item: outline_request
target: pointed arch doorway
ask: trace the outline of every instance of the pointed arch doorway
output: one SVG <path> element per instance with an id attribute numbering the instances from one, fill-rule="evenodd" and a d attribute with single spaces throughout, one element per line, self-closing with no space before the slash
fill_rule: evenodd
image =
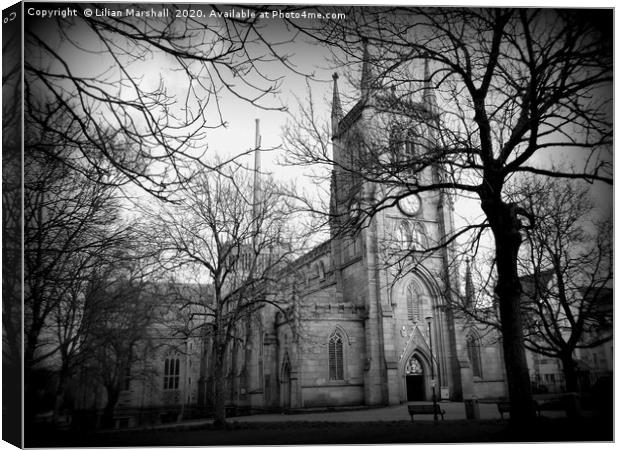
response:
<path id="1" fill-rule="evenodd" d="M 414 354 L 409 359 L 405 367 L 406 391 L 407 397 L 407 401 L 422 401 L 426 400 L 425 377 L 423 365 L 419 358 Z"/>
<path id="2" fill-rule="evenodd" d="M 291 368 L 289 360 L 288 355 L 285 356 L 281 371 L 281 375 L 280 398 L 281 407 L 288 410 L 291 406 Z"/>

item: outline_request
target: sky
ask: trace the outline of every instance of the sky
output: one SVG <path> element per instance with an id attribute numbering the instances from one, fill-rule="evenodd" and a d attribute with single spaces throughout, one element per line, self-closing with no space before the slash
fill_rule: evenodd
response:
<path id="1" fill-rule="evenodd" d="M 312 93 L 317 117 L 329 123 L 332 93 L 332 73 L 340 71 L 339 88 L 343 99 L 355 99 L 359 94 L 358 86 L 348 83 L 351 78 L 356 81 L 357 73 L 348 78 L 341 67 L 335 67 L 329 51 L 324 47 L 311 42 L 305 37 L 297 35 L 291 43 L 292 35 L 279 18 L 264 19 L 264 33 L 269 42 L 278 42 L 278 52 L 289 56 L 289 64 L 295 67 L 297 74 L 276 61 L 258 63 L 259 72 L 278 79 L 277 91 L 266 96 L 261 103 L 265 108 L 254 106 L 223 89 L 219 91 L 219 112 L 214 106 L 216 102 L 210 101 L 206 116 L 209 125 L 218 125 L 221 114 L 225 126 L 206 129 L 199 148 L 207 149 L 206 158 L 211 160 L 216 155 L 226 158 L 243 153 L 254 147 L 255 121 L 260 119 L 261 149 L 273 149 L 261 152 L 261 171 L 283 182 L 294 182 L 301 189 L 314 194 L 321 192 L 324 197 L 328 191 L 328 180 L 312 178 L 317 169 L 299 166 L 279 165 L 287 154 L 283 144 L 283 130 L 296 114 L 300 103 L 305 104 L 309 86 Z M 67 35 L 59 35 L 56 20 L 29 18 L 35 22 L 33 29 L 67 61 L 75 75 L 115 81 L 123 76 L 99 39 L 85 28 L 68 20 Z M 181 115 L 182 100 L 188 91 L 188 79 L 174 69 L 179 66 L 170 55 L 154 53 L 140 55 L 129 48 L 123 48 L 120 53 L 126 50 L 126 55 L 140 57 L 124 63 L 124 67 L 138 82 L 140 88 L 148 91 L 162 82 L 169 96 L 177 99 L 177 104 L 170 107 L 173 112 Z M 477 199 L 460 199 L 455 206 L 455 218 L 457 226 L 478 221 L 482 214 Z M 611 202 L 611 189 L 598 183 L 592 186 L 593 199 L 598 203 L 601 210 L 609 209 Z M 577 159 L 575 155 L 566 150 L 551 157 L 544 155 L 538 157 L 537 163 L 541 165 L 560 164 Z M 133 94 L 130 86 L 119 87 L 113 84 L 104 89 L 117 90 L 129 98 Z M 205 22 L 209 31 L 223 20 L 215 18 L 199 19 Z M 263 55 L 265 51 L 263 46 L 252 46 L 248 49 L 255 55 Z M 193 7 L 207 15 L 214 11 L 212 7 L 200 5 Z M 251 168 L 254 158 L 249 154 L 241 160 Z M 264 86 L 258 74 L 254 73 L 247 78 Z M 220 11 L 244 10 L 238 5 L 230 8 L 224 7 Z M 206 96 L 208 92 L 198 90 L 196 96 Z M 127 41 L 118 40 L 119 47 L 127 46 Z M 275 111 L 268 108 L 285 108 L 287 111 Z M 36 59 L 37 54 L 30 54 L 27 58 Z M 352 103 L 344 105 L 345 114 Z M 238 79 L 232 78 L 231 82 L 240 85 Z M 54 71 L 63 69 L 52 64 Z M 48 3 L 40 9 L 51 8 Z M 105 4 L 113 10 L 114 4 Z M 324 183 L 317 188 L 316 182 Z"/>
<path id="2" fill-rule="evenodd" d="M 355 98 L 359 93 L 358 86 L 350 84 L 341 67 L 335 67 L 328 49 L 298 35 L 291 43 L 291 34 L 283 25 L 283 21 L 277 18 L 265 19 L 265 35 L 270 42 L 282 42 L 278 47 L 279 54 L 290 55 L 289 62 L 299 74 L 291 71 L 278 62 L 258 63 L 259 72 L 278 79 L 278 91 L 264 97 L 262 104 L 268 108 L 283 108 L 287 111 L 276 111 L 254 106 L 222 89 L 219 93 L 219 111 L 214 108 L 215 102 L 210 102 L 206 115 L 209 125 L 217 124 L 221 113 L 225 126 L 206 129 L 204 137 L 200 142 L 201 148 L 207 149 L 207 160 L 216 155 L 227 158 L 245 152 L 254 147 L 255 120 L 260 119 L 261 148 L 273 150 L 261 152 L 261 170 L 281 181 L 292 182 L 309 192 L 318 192 L 311 168 L 299 166 L 283 166 L 279 164 L 285 157 L 286 151 L 283 147 L 283 130 L 296 114 L 299 102 L 304 103 L 310 86 L 317 116 L 322 120 L 329 122 L 332 93 L 332 73 L 340 71 L 339 88 L 343 99 Z M 76 75 L 116 81 L 121 75 L 97 37 L 78 24 L 67 28 L 67 36 L 58 35 L 55 22 L 48 19 L 33 19 L 37 21 L 33 27 L 42 38 L 57 50 L 60 56 L 67 61 Z M 170 108 L 178 115 L 187 89 L 188 79 L 172 69 L 178 66 L 171 56 L 152 52 L 125 64 L 125 68 L 139 83 L 140 88 L 148 90 L 162 83 L 171 97 L 179 101 Z M 457 225 L 477 219 L 482 213 L 476 200 L 464 199 L 457 202 L 455 212 Z M 611 202 L 611 189 L 598 183 L 592 186 L 593 199 L 600 205 L 600 209 L 608 209 Z M 550 157 L 543 155 L 537 158 L 540 165 L 559 164 L 575 160 L 576 156 L 565 150 Z M 130 87 L 105 86 L 105 88 L 131 95 Z M 204 20 L 209 29 L 222 19 L 209 18 Z M 214 9 L 208 6 L 197 6 L 206 16 Z M 264 47 L 249 48 L 256 55 L 264 54 Z M 250 154 L 242 160 L 247 166 L 252 166 L 253 158 Z M 261 84 L 260 76 L 253 74 L 248 79 Z M 238 5 L 221 11 L 244 10 Z M 127 47 L 127 55 L 139 55 Z M 126 41 L 118 40 L 119 47 L 126 45 Z M 30 54 L 27 58 L 36 59 L 37 54 Z M 344 106 L 345 114 L 352 103 Z M 327 186 L 321 186 L 324 193 L 328 191 Z M 45 5 L 41 9 L 52 7 Z M 113 4 L 106 5 L 113 9 Z"/>
<path id="3" fill-rule="evenodd" d="M 242 153 L 254 147 L 254 135 L 255 119 L 260 119 L 260 125 L 263 149 L 275 149 L 281 146 L 283 129 L 299 101 L 305 100 L 308 84 L 311 88 L 319 116 L 328 119 L 331 103 L 332 69 L 328 60 L 329 52 L 321 46 L 310 44 L 307 38 L 298 38 L 292 43 L 284 43 L 277 48 L 279 52 L 290 56 L 289 62 L 300 74 L 295 74 L 276 61 L 259 65 L 260 72 L 279 79 L 277 91 L 266 96 L 261 102 L 262 108 L 253 105 L 221 89 L 219 103 L 225 126 L 207 130 L 204 142 L 210 153 L 207 158 L 215 153 L 222 156 Z M 72 26 L 65 29 L 74 43 L 68 43 L 64 36 L 58 36 L 55 22 L 47 20 L 34 21 L 33 29 L 58 52 L 59 56 L 68 62 L 75 75 L 102 79 L 117 80 L 120 74 L 98 38 L 81 26 Z M 125 64 L 125 68 L 138 80 L 140 88 L 148 90 L 163 82 L 168 94 L 182 101 L 187 91 L 187 79 L 173 70 L 179 66 L 169 55 L 155 54 L 144 55 L 141 59 Z M 303 179 L 303 175 L 293 167 L 281 168 L 276 164 L 282 155 L 281 151 L 262 152 L 262 169 L 284 179 Z M 266 36 L 273 42 L 287 41 L 292 35 L 282 28 L 282 21 L 276 18 L 267 22 Z M 206 114 L 211 125 L 218 124 L 219 115 L 215 108 L 215 102 L 211 102 L 212 106 Z M 345 94 L 352 88 L 341 78 L 341 91 Z M 261 82 L 255 74 L 247 78 L 254 82 Z M 207 27 L 220 19 L 206 19 Z M 130 89 L 124 88 L 128 99 L 131 94 Z M 273 108 L 283 108 L 287 111 L 274 111 Z M 205 15 L 212 8 L 204 7 Z M 31 54 L 26 57 L 34 59 L 38 56 Z M 62 69 L 57 65 L 51 65 L 56 70 Z M 254 54 L 259 54 L 265 50 L 261 49 Z"/>

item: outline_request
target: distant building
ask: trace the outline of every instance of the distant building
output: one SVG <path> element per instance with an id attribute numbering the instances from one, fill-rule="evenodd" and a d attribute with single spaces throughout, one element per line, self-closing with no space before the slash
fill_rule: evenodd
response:
<path id="1" fill-rule="evenodd" d="M 130 314 L 136 312 L 134 329 L 116 332 L 117 323 L 112 319 L 103 324 L 98 315 L 94 316 L 101 334 L 109 333 L 112 342 L 102 342 L 111 349 L 103 353 L 103 361 L 99 352 L 91 351 L 92 356 L 80 368 L 74 379 L 73 400 L 73 427 L 86 428 L 100 427 L 108 398 L 107 383 L 120 387 L 113 417 L 113 426 L 117 428 L 131 427 L 144 424 L 174 421 L 197 413 L 192 409 L 198 402 L 198 384 L 204 340 L 200 332 L 193 331 L 204 317 L 193 317 L 191 308 L 181 307 L 189 299 L 208 302 L 211 291 L 210 286 L 195 284 L 150 284 L 132 296 L 131 303 L 139 306 L 128 313 L 122 309 L 116 313 L 119 317 L 118 322 L 125 322 L 131 327 L 133 318 Z M 141 322 L 141 310 L 149 317 Z M 95 330 L 94 344 L 98 343 Z"/>
<path id="2" fill-rule="evenodd" d="M 586 332 L 580 342 L 581 346 L 600 341 L 604 342 L 591 348 L 576 348 L 573 357 L 577 364 L 578 388 L 579 392 L 589 392 L 594 385 L 600 380 L 611 379 L 613 372 L 613 290 L 609 288 L 601 288 L 591 300 L 594 311 L 591 316 L 597 325 L 594 331 Z M 538 354 L 530 350 L 525 350 L 532 384 L 536 393 L 560 393 L 567 391 L 562 363 L 560 359 Z M 531 297 L 535 296 L 533 292 L 531 276 L 521 278 L 525 295 Z M 545 284 L 553 277 L 550 273 L 545 273 L 541 275 Z M 593 295 L 592 291 L 587 293 L 581 292 L 575 295 Z"/>

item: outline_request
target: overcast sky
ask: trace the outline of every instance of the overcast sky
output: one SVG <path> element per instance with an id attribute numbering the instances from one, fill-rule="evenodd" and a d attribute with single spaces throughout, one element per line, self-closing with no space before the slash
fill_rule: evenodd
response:
<path id="1" fill-rule="evenodd" d="M 261 148 L 276 149 L 262 154 L 262 170 L 281 180 L 293 180 L 301 187 L 311 191 L 315 188 L 312 178 L 312 169 L 305 167 L 283 167 L 276 164 L 285 157 L 282 141 L 283 130 L 290 118 L 289 113 L 295 115 L 298 101 L 305 102 L 308 85 L 312 92 L 317 118 L 329 122 L 332 93 L 332 72 L 340 72 L 339 86 L 343 99 L 355 99 L 359 93 L 358 86 L 348 83 L 346 74 L 341 67 L 335 67 L 326 48 L 311 42 L 306 37 L 296 36 L 293 42 L 288 42 L 293 35 L 284 27 L 282 19 L 272 18 L 264 21 L 264 33 L 270 42 L 283 42 L 278 48 L 279 53 L 289 55 L 289 62 L 300 74 L 296 74 L 276 61 L 263 64 L 262 69 L 268 76 L 280 78 L 278 91 L 265 97 L 262 104 L 268 107 L 286 107 L 288 112 L 268 110 L 256 107 L 224 90 L 220 90 L 220 109 L 226 126 L 207 130 L 202 145 L 208 148 L 207 158 L 212 158 L 216 154 L 227 157 L 245 152 L 254 146 L 255 119 L 260 119 Z M 114 77 L 114 65 L 97 38 L 78 24 L 67 28 L 69 38 L 74 38 L 72 43 L 55 28 L 56 21 L 41 21 L 36 31 L 69 62 L 73 71 L 79 76 Z M 169 55 L 154 53 L 145 55 L 125 66 L 145 90 L 162 82 L 169 94 L 178 98 L 180 105 L 187 90 L 186 79 L 172 69 L 178 67 Z M 473 220 L 482 214 L 477 201 L 467 200 L 456 203 L 456 214 L 457 224 Z M 578 162 L 580 154 L 568 151 L 556 151 L 553 156 L 539 154 L 537 164 L 542 165 L 556 164 L 569 165 Z M 596 183 L 592 188 L 593 197 L 601 209 L 608 210 L 611 204 L 611 188 Z M 212 125 L 219 121 L 218 111 L 212 106 L 207 115 Z M 206 18 L 207 27 L 222 19 Z M 257 47 L 251 50 L 259 53 L 265 49 Z M 251 166 L 252 158 L 248 157 L 244 161 Z M 345 103 L 345 114 L 352 103 Z M 204 5 L 205 11 L 212 9 Z M 353 81 L 358 78 L 354 72 Z M 259 81 L 256 76 L 251 81 Z M 232 8 L 242 9 L 237 5 Z"/>

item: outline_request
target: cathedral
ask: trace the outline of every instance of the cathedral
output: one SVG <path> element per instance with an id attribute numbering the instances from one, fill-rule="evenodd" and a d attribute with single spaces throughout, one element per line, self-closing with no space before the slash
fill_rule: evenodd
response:
<path id="1" fill-rule="evenodd" d="M 338 87 L 338 74 L 333 76 L 332 127 L 333 161 L 331 195 L 332 236 L 293 263 L 295 271 L 303 274 L 288 314 L 265 308 L 247 336 L 243 355 L 238 355 L 238 373 L 229 373 L 229 404 L 241 411 L 278 410 L 351 406 L 394 405 L 412 401 L 431 401 L 433 394 L 439 400 L 461 401 L 468 398 L 499 398 L 507 396 L 501 347 L 497 339 L 481 334 L 448 306 L 447 296 L 459 293 L 459 275 L 451 263 L 454 249 L 449 244 L 428 255 L 423 250 L 438 243 L 454 229 L 452 199 L 447 192 L 431 190 L 407 196 L 395 205 L 381 210 L 357 229 L 348 232 L 344 224 L 386 192 L 379 183 L 362 179 L 359 175 L 364 153 L 371 153 L 382 130 L 389 130 L 391 140 L 396 126 L 400 136 L 410 136 L 392 145 L 399 152 L 432 151 L 437 128 L 425 125 L 431 120 L 438 124 L 438 111 L 432 89 L 425 85 L 420 101 L 397 99 L 394 92 L 373 88 L 368 64 L 363 64 L 360 99 L 347 114 L 343 114 Z M 401 253 L 409 256 L 418 250 L 422 257 L 412 265 L 389 259 Z M 432 181 L 441 174 L 432 164 L 414 175 Z M 205 388 L 199 396 L 207 403 L 209 389 Z M 207 367 L 202 375 L 204 385 L 209 386 Z M 415 133 L 401 129 L 404 121 Z M 407 120 L 394 119 L 399 114 Z"/>
<path id="2" fill-rule="evenodd" d="M 292 263 L 296 273 L 302 274 L 290 303 L 288 313 L 266 305 L 244 328 L 243 344 L 231 347 L 226 370 L 228 411 L 232 414 L 319 408 L 396 405 L 413 401 L 454 401 L 505 398 L 507 394 L 501 345 L 495 333 L 482 333 L 449 305 L 451 296 L 460 295 L 460 275 L 454 267 L 454 247 L 437 244 L 454 230 L 452 197 L 447 191 L 430 190 L 408 195 L 363 221 L 363 225 L 350 230 L 344 225 L 358 220 L 366 205 L 375 204 L 388 192 L 381 183 L 360 176 L 361 162 L 386 157 L 396 164 L 416 152 L 431 151 L 436 144 L 439 113 L 432 87 L 425 85 L 419 99 L 374 87 L 368 65 L 363 66 L 359 101 L 345 114 L 342 109 L 336 73 L 333 78 L 332 123 L 333 165 L 331 183 L 331 237 Z M 129 379 L 115 409 L 118 428 L 191 416 L 191 411 L 205 411 L 212 403 L 211 347 L 207 339 L 195 337 L 169 348 L 168 352 L 150 357 L 149 368 L 158 374 L 149 383 Z M 442 174 L 431 164 L 411 175 L 430 183 Z M 382 139 L 391 155 L 376 154 L 378 135 L 388 133 Z M 82 401 L 81 408 L 102 406 L 102 400 Z M 406 262 L 417 254 L 422 255 L 412 264 Z M 435 245 L 437 251 L 424 251 Z"/>

